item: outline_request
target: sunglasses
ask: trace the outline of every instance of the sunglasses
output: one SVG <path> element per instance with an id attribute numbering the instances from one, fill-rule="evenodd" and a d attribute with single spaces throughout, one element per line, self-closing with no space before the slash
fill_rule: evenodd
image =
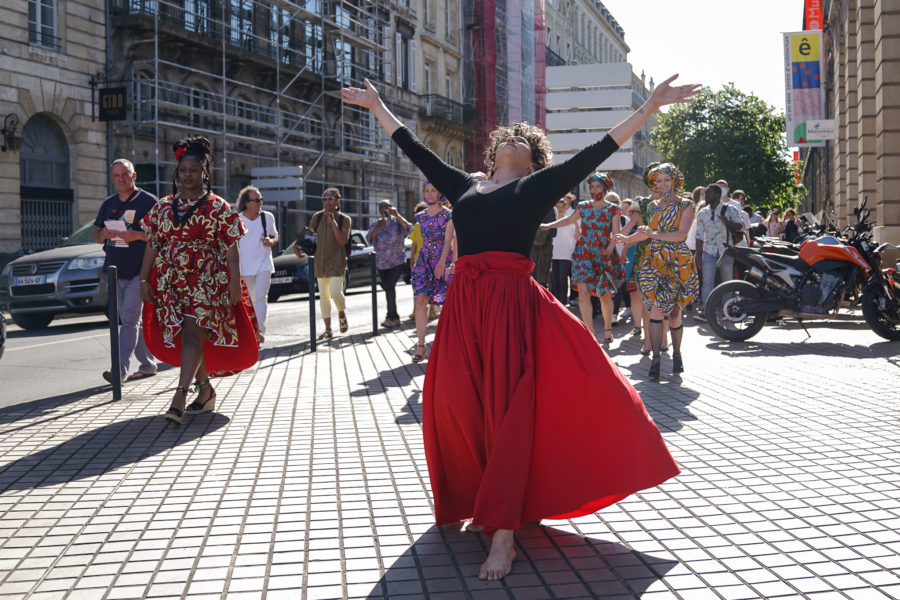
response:
<path id="1" fill-rule="evenodd" d="M 259 196 L 261 197 L 248 199 L 249 202 L 261 202 L 263 201 L 263 197 Z"/>

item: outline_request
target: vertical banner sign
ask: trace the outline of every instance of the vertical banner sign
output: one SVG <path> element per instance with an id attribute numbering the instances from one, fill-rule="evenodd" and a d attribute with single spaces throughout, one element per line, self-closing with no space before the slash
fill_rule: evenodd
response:
<path id="1" fill-rule="evenodd" d="M 786 106 L 787 138 L 787 147 L 796 147 L 825 146 L 824 137 L 811 138 L 808 134 L 808 123 L 825 120 L 825 99 L 822 30 L 784 33 Z"/>
<path id="2" fill-rule="evenodd" d="M 804 0 L 804 30 L 823 30 L 822 0 Z"/>
<path id="3" fill-rule="evenodd" d="M 795 175 L 795 185 L 800 186 L 801 182 L 800 162 L 799 151 L 795 150 L 793 153 L 793 164 Z"/>

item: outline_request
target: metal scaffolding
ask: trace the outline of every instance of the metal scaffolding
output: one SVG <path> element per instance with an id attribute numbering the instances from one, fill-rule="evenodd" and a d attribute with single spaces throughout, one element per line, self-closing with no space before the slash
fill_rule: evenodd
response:
<path id="1" fill-rule="evenodd" d="M 393 0 L 113 0 L 113 47 L 122 54 L 113 61 L 131 81 L 131 119 L 119 126 L 117 140 L 130 136 L 133 160 L 139 167 L 139 185 L 169 194 L 175 162 L 168 150 L 173 142 L 191 132 L 208 136 L 216 150 L 215 190 L 233 202 L 239 187 L 250 182 L 250 168 L 301 164 L 306 174 L 304 201 L 298 206 L 279 206 L 279 225 L 288 236 L 320 206 L 321 190 L 335 184 L 343 191 L 342 209 L 361 227 L 373 215 L 375 202 L 383 197 L 396 201 L 395 177 L 412 177 L 415 173 L 399 165 L 391 143 L 369 111 L 340 102 L 340 88 L 348 85 L 363 87 L 363 79 L 390 81 L 384 74 L 391 71 L 392 17 L 397 10 L 410 10 Z M 382 85 L 382 95 L 391 96 L 392 90 Z M 152 145 L 152 158 L 145 155 Z"/>

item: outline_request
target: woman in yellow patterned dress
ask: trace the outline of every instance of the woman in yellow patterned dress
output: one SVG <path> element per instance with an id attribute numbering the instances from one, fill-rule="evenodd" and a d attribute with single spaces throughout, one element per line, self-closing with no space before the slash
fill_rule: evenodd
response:
<path id="1" fill-rule="evenodd" d="M 693 257 L 685 241 L 693 220 L 693 202 L 679 198 L 678 191 L 684 186 L 684 178 L 679 169 L 670 163 L 664 163 L 654 168 L 649 175 L 650 186 L 659 197 L 650 208 L 648 225 L 643 226 L 630 236 L 619 238 L 628 245 L 646 240 L 650 242 L 639 264 L 635 266 L 637 286 L 645 305 L 650 310 L 649 333 L 653 355 L 649 375 L 653 379 L 658 379 L 660 374 L 660 353 L 663 341 L 663 319 L 668 316 L 673 346 L 673 373 L 683 372 L 683 363 L 680 351 L 683 331 L 682 308 L 696 299 L 699 293 L 699 281 Z"/>

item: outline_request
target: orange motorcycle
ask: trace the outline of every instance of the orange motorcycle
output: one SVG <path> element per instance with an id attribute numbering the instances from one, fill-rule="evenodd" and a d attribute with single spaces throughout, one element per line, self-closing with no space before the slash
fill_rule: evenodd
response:
<path id="1" fill-rule="evenodd" d="M 862 207 L 853 210 L 858 222 L 849 231 L 846 240 L 832 235 L 823 235 L 802 241 L 798 256 L 765 253 L 753 248 L 730 247 L 724 253 L 747 268 L 746 279 L 725 282 L 715 287 L 707 300 L 705 311 L 710 328 L 721 338 L 731 341 L 744 341 L 759 332 L 771 315 L 800 319 L 824 319 L 836 313 L 846 297 L 852 295 L 862 281 L 861 309 L 866 322 L 879 336 L 892 341 L 900 340 L 900 281 L 887 269 L 882 271 L 880 254 L 888 247 L 900 249 L 892 244 L 882 244 L 876 248 L 872 248 L 872 224 L 868 220 L 870 212 L 864 199 Z"/>

